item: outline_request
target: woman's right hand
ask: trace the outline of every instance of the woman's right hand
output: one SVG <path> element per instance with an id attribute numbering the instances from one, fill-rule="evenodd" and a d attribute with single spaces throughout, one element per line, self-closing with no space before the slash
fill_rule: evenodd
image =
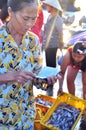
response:
<path id="1" fill-rule="evenodd" d="M 19 83 L 24 83 L 28 81 L 29 80 L 33 80 L 34 79 L 36 75 L 34 73 L 27 71 L 17 71 L 19 72 L 14 72 L 13 74 L 15 82 L 16 81 Z"/>
<path id="2" fill-rule="evenodd" d="M 4 74 L 0 74 L 0 84 L 12 82 L 24 83 L 28 81 L 29 80 L 33 80 L 36 76 L 34 73 L 26 71 L 17 71 L 15 72 L 9 72 Z"/>

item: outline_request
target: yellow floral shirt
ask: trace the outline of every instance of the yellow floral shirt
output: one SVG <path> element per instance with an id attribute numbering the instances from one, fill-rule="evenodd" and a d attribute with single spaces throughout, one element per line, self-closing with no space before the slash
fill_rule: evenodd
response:
<path id="1" fill-rule="evenodd" d="M 35 103 L 33 95 L 33 90 L 32 83 L 33 82 L 29 81 L 24 84 L 23 85 L 16 82 L 13 82 L 5 84 L 1 84 L 0 87 L 0 130 L 28 130 L 31 126 L 33 123 L 35 116 Z M 40 50 L 40 46 L 38 38 L 36 35 L 30 32 L 27 32 L 23 37 L 20 45 L 18 46 L 12 37 L 6 30 L 6 25 L 3 25 L 1 29 L 0 27 L 0 74 L 3 74 L 8 72 L 15 71 L 24 70 L 31 71 L 37 74 L 40 70 L 42 66 L 41 54 Z"/>

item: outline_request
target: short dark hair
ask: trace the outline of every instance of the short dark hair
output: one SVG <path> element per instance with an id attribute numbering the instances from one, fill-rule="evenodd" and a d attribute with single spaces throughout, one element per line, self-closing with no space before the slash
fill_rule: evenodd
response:
<path id="1" fill-rule="evenodd" d="M 78 41 L 74 44 L 73 48 L 73 52 L 77 53 L 81 53 L 79 54 L 84 53 L 85 49 L 86 49 L 83 45 L 84 41 Z"/>
<path id="2" fill-rule="evenodd" d="M 0 0 L 0 8 L 2 9 L 5 4 L 7 4 L 7 0 Z"/>
<path id="3" fill-rule="evenodd" d="M 33 3 L 38 0 L 8 0 L 8 7 L 11 7 L 14 12 L 21 10 L 24 6 L 25 5 Z"/>

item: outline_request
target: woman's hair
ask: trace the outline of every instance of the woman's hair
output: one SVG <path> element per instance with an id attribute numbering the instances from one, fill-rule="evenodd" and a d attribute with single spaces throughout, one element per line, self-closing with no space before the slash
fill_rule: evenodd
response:
<path id="1" fill-rule="evenodd" d="M 7 2 L 7 0 L 0 0 L 0 6 L 1 10 L 3 7 Z"/>
<path id="2" fill-rule="evenodd" d="M 84 41 L 79 41 L 75 43 L 73 47 L 73 52 L 77 53 L 82 54 L 84 53 L 86 49 L 83 45 Z"/>
<path id="3" fill-rule="evenodd" d="M 6 21 L 6 20 L 8 17 L 9 16 L 8 11 L 8 7 L 11 7 L 14 12 L 19 11 L 20 10 L 28 4 L 29 5 L 30 4 L 31 5 L 33 3 L 38 4 L 38 0 L 0 0 L 0 6 L 1 12 L 0 13 L 0 17 L 2 21 Z"/>
<path id="4" fill-rule="evenodd" d="M 0 17 L 2 21 L 5 21 L 6 19 L 9 15 L 8 16 L 7 5 L 7 0 L 0 0 L 0 6 L 1 12 L 0 13 Z"/>
<path id="5" fill-rule="evenodd" d="M 35 4 L 39 3 L 37 1 L 39 0 L 8 0 L 8 7 L 11 7 L 14 12 L 19 11 L 20 10 L 28 4 L 37 3 Z"/>

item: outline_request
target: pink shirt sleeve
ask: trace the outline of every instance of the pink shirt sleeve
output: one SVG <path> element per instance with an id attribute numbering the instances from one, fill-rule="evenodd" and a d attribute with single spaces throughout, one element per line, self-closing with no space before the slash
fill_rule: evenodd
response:
<path id="1" fill-rule="evenodd" d="M 2 20 L 0 18 L 0 26 L 4 25 L 3 24 Z"/>

